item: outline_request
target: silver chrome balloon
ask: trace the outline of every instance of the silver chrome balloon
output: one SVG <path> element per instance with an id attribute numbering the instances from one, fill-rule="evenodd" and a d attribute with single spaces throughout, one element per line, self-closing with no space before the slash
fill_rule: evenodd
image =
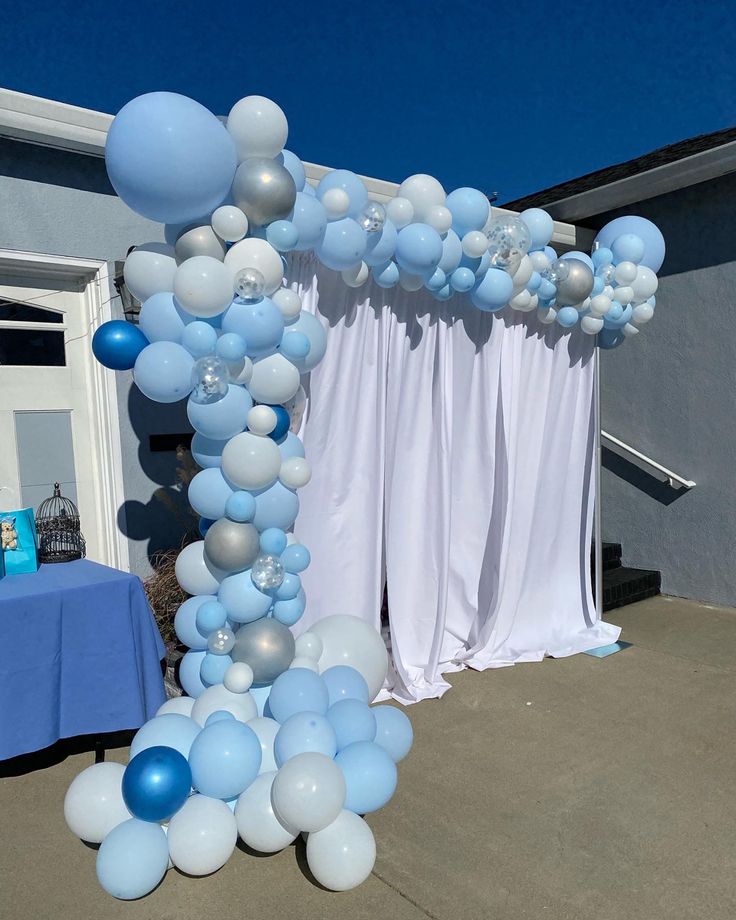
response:
<path id="1" fill-rule="evenodd" d="M 209 225 L 191 227 L 184 230 L 178 238 L 175 245 L 175 256 L 178 265 L 187 259 L 196 256 L 210 256 L 220 261 L 224 259 L 226 248 L 224 243 Z"/>
<path id="2" fill-rule="evenodd" d="M 286 168 L 273 160 L 259 157 L 244 160 L 237 169 L 233 183 L 232 192 L 235 203 L 246 215 L 250 224 L 257 226 L 263 226 L 275 220 L 287 218 L 293 209 L 296 199 L 296 186 L 293 178 Z"/>
<path id="3" fill-rule="evenodd" d="M 558 305 L 576 305 L 582 303 L 591 293 L 594 283 L 594 276 L 589 266 L 580 259 L 571 258 L 561 260 L 568 268 L 566 277 L 557 281 L 557 291 L 556 300 Z"/>
<path id="4" fill-rule="evenodd" d="M 271 617 L 264 617 L 241 627 L 237 632 L 235 643 L 230 656 L 237 662 L 245 662 L 252 668 L 254 684 L 270 683 L 288 668 L 295 655 L 295 641 L 291 632 L 287 627 Z"/>
<path id="5" fill-rule="evenodd" d="M 252 524 L 235 522 L 225 518 L 221 518 L 211 525 L 205 534 L 204 549 L 207 559 L 217 568 L 229 573 L 240 572 L 250 567 L 259 552 L 259 533 Z"/>
<path id="6" fill-rule="evenodd" d="M 201 404 L 210 404 L 218 401 L 227 395 L 230 378 L 228 366 L 222 359 L 213 355 L 207 355 L 197 360 L 192 369 L 191 379 L 193 387 L 191 397 L 193 402 Z"/>

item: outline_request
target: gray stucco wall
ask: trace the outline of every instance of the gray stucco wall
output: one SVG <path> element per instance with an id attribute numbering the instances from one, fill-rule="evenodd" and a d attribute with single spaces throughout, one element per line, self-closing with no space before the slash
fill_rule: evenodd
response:
<path id="1" fill-rule="evenodd" d="M 665 593 L 721 604 L 736 605 L 736 571 L 731 550 L 736 543 L 736 508 L 733 472 L 736 461 L 736 424 L 733 419 L 736 381 L 736 176 L 731 175 L 669 194 L 596 218 L 598 227 L 620 213 L 637 213 L 654 221 L 664 233 L 668 252 L 660 276 L 655 316 L 637 337 L 611 352 L 603 352 L 602 369 L 603 428 L 698 485 L 690 491 L 677 492 L 661 485 L 611 454 L 604 457 L 603 502 L 605 539 L 623 543 L 624 564 L 661 570 Z"/>
<path id="2" fill-rule="evenodd" d="M 129 245 L 162 239 L 161 227 L 135 215 L 116 196 L 107 179 L 102 159 L 0 139 L 0 248 L 85 257 L 113 262 L 124 257 Z M 176 460 L 174 452 L 150 452 L 149 434 L 174 434 L 190 430 L 183 404 L 162 406 L 144 399 L 133 385 L 130 372 L 117 374 L 125 495 L 127 500 L 118 513 L 118 526 L 128 535 L 132 570 L 144 577 L 150 570 L 149 560 L 152 552 L 178 545 L 183 531 L 181 519 L 153 494 L 160 490 L 182 511 L 186 504 L 176 487 Z M 114 313 L 121 314 L 118 297 L 112 303 Z"/>

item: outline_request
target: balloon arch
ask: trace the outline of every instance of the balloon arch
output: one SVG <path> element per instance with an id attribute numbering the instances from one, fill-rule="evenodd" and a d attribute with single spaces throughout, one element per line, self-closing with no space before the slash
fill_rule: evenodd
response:
<path id="1" fill-rule="evenodd" d="M 106 146 L 108 176 L 121 199 L 138 214 L 164 224 L 166 242 L 137 246 L 125 261 L 125 284 L 142 305 L 138 324 L 108 321 L 94 333 L 93 354 L 108 368 L 131 371 L 143 394 L 163 404 L 185 399 L 194 434 L 191 451 L 201 470 L 190 484 L 189 501 L 201 519 L 202 540 L 185 547 L 176 561 L 177 580 L 189 596 L 175 617 L 176 636 L 188 648 L 179 674 L 186 696 L 167 701 L 133 738 L 128 766 L 106 763 L 90 766 L 73 781 L 65 800 L 66 821 L 77 836 L 100 845 L 96 873 L 103 888 L 120 899 L 140 898 L 158 885 L 170 864 L 193 876 L 216 872 L 233 853 L 238 835 L 255 850 L 275 853 L 305 833 L 308 864 L 318 883 L 336 891 L 355 887 L 371 874 L 377 849 L 365 816 L 387 804 L 397 785 L 397 764 L 412 747 L 412 726 L 402 711 L 374 704 L 388 670 L 384 641 L 367 623 L 350 616 L 326 617 L 295 639 L 292 631 L 307 603 L 300 578 L 311 557 L 291 533 L 300 506 L 297 491 L 310 480 L 310 468 L 297 432 L 305 397 L 300 381 L 322 358 L 327 341 L 323 327 L 284 283 L 285 252 L 309 250 L 353 288 L 372 280 L 379 286 L 428 291 L 440 302 L 465 294 L 479 310 L 536 312 L 540 320 L 595 336 L 602 347 L 615 347 L 652 318 L 664 243 L 658 228 L 641 217 L 618 218 L 600 231 L 590 256 L 577 251 L 559 256 L 550 246 L 554 220 L 541 209 L 495 214 L 481 191 L 463 187 L 448 194 L 431 175 L 411 175 L 385 205 L 371 200 L 361 178 L 346 169 L 328 172 L 314 189 L 306 182 L 304 166 L 285 146 L 288 128 L 284 112 L 271 100 L 252 95 L 236 102 L 225 124 L 197 102 L 177 94 L 153 92 L 130 101 L 113 120 Z"/>

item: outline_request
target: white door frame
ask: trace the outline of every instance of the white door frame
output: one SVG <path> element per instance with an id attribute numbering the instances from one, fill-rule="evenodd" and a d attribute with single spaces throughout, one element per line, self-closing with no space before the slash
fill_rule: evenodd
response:
<path id="1" fill-rule="evenodd" d="M 0 249 L 0 272 L 34 281 L 52 283 L 55 278 L 78 283 L 85 315 L 84 324 L 89 341 L 85 369 L 90 425 L 95 444 L 91 446 L 99 512 L 103 518 L 103 550 L 109 565 L 128 572 L 130 567 L 128 540 L 117 525 L 118 512 L 125 500 L 119 419 L 115 372 L 105 368 L 94 359 L 90 341 L 97 327 L 112 318 L 110 280 L 107 262 L 71 256 L 63 256 L 4 249 Z"/>

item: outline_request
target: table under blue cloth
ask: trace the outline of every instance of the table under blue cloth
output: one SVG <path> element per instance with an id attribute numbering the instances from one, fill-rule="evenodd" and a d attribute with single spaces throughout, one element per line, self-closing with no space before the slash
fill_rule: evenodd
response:
<path id="1" fill-rule="evenodd" d="M 7 576 L 0 581 L 0 760 L 41 749 L 63 738 L 136 728 L 152 717 L 165 698 L 160 661 L 166 652 L 139 578 L 86 560 L 72 562 L 43 566 L 34 574 Z"/>

